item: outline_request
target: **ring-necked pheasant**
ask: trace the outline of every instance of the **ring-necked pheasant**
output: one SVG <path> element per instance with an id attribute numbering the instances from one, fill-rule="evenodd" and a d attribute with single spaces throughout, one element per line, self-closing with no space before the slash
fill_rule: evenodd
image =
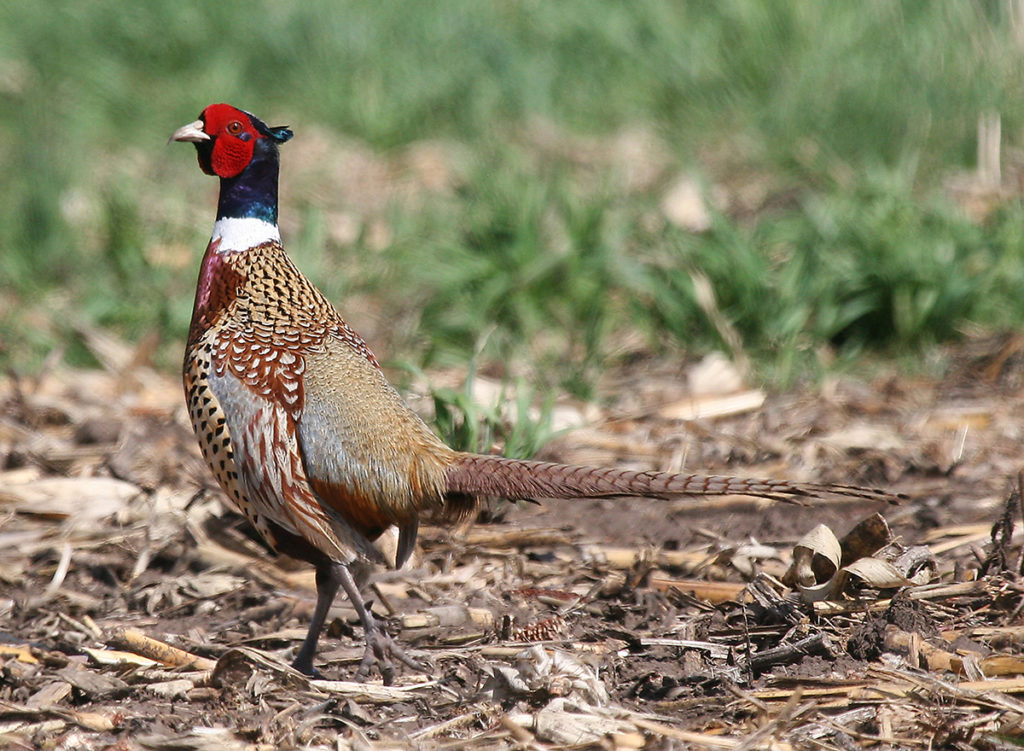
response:
<path id="1" fill-rule="evenodd" d="M 578 467 L 457 452 L 440 441 L 390 386 L 370 349 L 284 253 L 277 224 L 279 145 L 293 137 L 288 127 L 269 127 L 251 114 L 225 104 L 212 104 L 170 139 L 194 143 L 203 172 L 221 178 L 216 223 L 202 262 L 184 362 L 184 385 L 188 409 L 203 455 L 226 494 L 272 547 L 316 566 L 317 602 L 309 631 L 294 660 L 294 668 L 311 675 L 319 635 L 339 586 L 348 594 L 365 630 L 366 648 L 357 676 L 364 677 L 376 662 L 386 683 L 393 678 L 392 658 L 420 669 L 390 638 L 365 605 L 349 568 L 355 561 L 384 562 L 372 541 L 393 525 L 399 532 L 397 566 L 401 566 L 412 551 L 421 517 L 450 521 L 470 514 L 479 495 L 513 499 L 741 494 L 784 500 L 841 496 L 891 501 L 889 493 L 854 487 Z"/>

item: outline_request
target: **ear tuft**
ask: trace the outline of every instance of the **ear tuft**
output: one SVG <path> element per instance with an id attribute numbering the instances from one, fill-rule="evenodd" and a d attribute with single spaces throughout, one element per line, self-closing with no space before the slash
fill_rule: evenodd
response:
<path id="1" fill-rule="evenodd" d="M 289 140 L 294 136 L 293 132 L 288 126 L 277 126 L 269 129 L 271 136 L 276 142 L 281 143 L 287 142 Z"/>

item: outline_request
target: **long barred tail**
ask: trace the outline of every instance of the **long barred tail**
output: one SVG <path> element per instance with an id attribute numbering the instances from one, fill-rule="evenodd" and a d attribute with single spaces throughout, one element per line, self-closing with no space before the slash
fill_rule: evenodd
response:
<path id="1" fill-rule="evenodd" d="M 745 495 L 790 502 L 844 498 L 895 503 L 906 496 L 881 490 L 844 485 L 822 484 L 657 472 L 642 472 L 619 469 L 584 467 L 463 453 L 458 454 L 447 475 L 447 489 L 449 493 L 467 496 L 487 495 L 515 499 L 562 498 L 593 498 L 623 496 L 666 498 L 681 496 L 728 495 Z"/>

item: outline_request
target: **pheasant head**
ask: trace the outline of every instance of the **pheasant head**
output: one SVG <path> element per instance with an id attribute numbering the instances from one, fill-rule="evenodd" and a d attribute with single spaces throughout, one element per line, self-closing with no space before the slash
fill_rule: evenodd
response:
<path id="1" fill-rule="evenodd" d="M 277 188 L 279 164 L 278 145 L 289 140 L 293 134 L 287 126 L 271 127 L 249 113 L 227 104 L 219 103 L 210 105 L 204 109 L 197 120 L 180 128 L 172 134 L 170 141 L 191 142 L 196 146 L 199 165 L 205 173 L 221 178 L 220 199 L 217 220 L 253 218 L 276 226 L 277 219 Z"/>

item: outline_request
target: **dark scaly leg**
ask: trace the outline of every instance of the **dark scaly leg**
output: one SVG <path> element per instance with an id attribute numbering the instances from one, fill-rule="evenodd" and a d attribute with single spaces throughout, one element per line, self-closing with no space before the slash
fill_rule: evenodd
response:
<path id="1" fill-rule="evenodd" d="M 335 563 L 332 567 L 336 579 L 349 597 L 359 617 L 364 629 L 366 644 L 364 655 L 356 675 L 356 680 L 364 680 L 368 675 L 371 667 L 376 663 L 380 670 L 385 685 L 390 685 L 394 678 L 393 658 L 419 672 L 425 672 L 425 668 L 407 655 L 381 626 L 366 606 L 353 577 L 347 565 Z"/>
<path id="2" fill-rule="evenodd" d="M 393 682 L 394 674 L 393 658 L 415 670 L 425 672 L 424 668 L 405 653 L 382 628 L 365 604 L 354 578 L 347 565 L 328 561 L 316 564 L 317 602 L 308 632 L 292 664 L 294 668 L 308 676 L 316 676 L 317 672 L 313 666 L 317 645 L 329 611 L 339 587 L 344 589 L 359 617 L 365 633 L 366 650 L 356 675 L 357 680 L 365 679 L 374 663 L 378 665 L 385 683 L 389 685 Z"/>
<path id="3" fill-rule="evenodd" d="M 329 561 L 316 564 L 317 602 L 307 634 L 292 664 L 294 668 L 306 675 L 316 677 L 318 673 L 313 666 L 314 659 L 320 634 L 323 628 L 329 611 L 341 582 L 340 578 L 336 571 L 337 565 Z"/>

